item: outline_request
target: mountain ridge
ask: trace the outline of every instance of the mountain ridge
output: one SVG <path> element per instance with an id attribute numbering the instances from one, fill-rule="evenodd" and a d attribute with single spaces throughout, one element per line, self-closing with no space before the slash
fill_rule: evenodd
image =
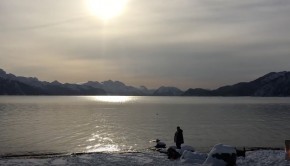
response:
<path id="1" fill-rule="evenodd" d="M 241 82 L 231 85 L 223 86 L 213 90 L 198 88 L 193 89 L 191 88 L 185 91 L 183 91 L 176 87 L 168 86 L 161 86 L 156 89 L 149 89 L 144 86 L 136 87 L 127 85 L 122 82 L 109 80 L 101 82 L 95 81 L 90 81 L 81 84 L 61 83 L 56 80 L 52 82 L 42 81 L 35 77 L 30 77 L 16 76 L 10 73 L 6 73 L 3 69 L 0 69 L 0 95 L 108 95 L 141 96 L 266 96 L 264 97 L 273 96 L 290 96 L 290 71 L 275 72 L 271 72 L 252 81 L 246 82 Z"/>
<path id="2" fill-rule="evenodd" d="M 188 90 L 184 92 L 183 96 L 260 96 L 264 97 L 279 96 L 290 96 L 290 72 L 284 71 L 280 72 L 271 72 L 250 82 L 241 82 L 236 84 L 224 86 L 218 88 L 214 90 L 198 89 L 188 89 Z"/>

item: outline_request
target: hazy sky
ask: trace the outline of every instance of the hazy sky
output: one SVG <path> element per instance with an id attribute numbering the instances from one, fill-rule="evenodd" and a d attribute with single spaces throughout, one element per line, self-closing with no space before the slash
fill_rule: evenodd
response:
<path id="1" fill-rule="evenodd" d="M 37 77 L 42 80 L 51 81 L 56 80 L 74 83 L 92 81 L 118 80 L 133 86 L 145 85 L 151 88 L 155 88 L 161 85 L 179 87 L 183 89 L 200 87 L 213 89 L 222 85 L 232 84 L 242 81 L 250 81 L 271 71 L 290 71 L 290 0 L 129 0 L 126 7 L 121 15 L 105 21 L 94 15 L 89 11 L 85 0 L 0 0 L 0 68 L 17 75 Z"/>

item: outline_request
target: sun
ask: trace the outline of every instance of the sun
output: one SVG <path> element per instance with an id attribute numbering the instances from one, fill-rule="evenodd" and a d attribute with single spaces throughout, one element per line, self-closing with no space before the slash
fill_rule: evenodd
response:
<path id="1" fill-rule="evenodd" d="M 106 21 L 111 19 L 121 14 L 125 8 L 126 4 L 127 4 L 128 0 L 87 0 L 87 4 L 88 8 L 92 14 L 97 16 L 103 20 Z"/>

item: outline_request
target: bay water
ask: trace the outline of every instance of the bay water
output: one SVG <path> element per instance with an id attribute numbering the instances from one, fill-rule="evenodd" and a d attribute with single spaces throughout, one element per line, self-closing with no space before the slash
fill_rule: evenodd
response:
<path id="1" fill-rule="evenodd" d="M 208 151 L 214 144 L 223 143 L 238 147 L 284 147 L 284 141 L 290 138 L 290 98 L 269 97 L 265 98 L 259 97 L 188 97 L 110 96 L 0 96 L 0 155 L 58 153 L 99 152 L 116 152 L 143 151 L 156 144 L 151 141 L 158 138 L 169 146 L 174 144 L 173 139 L 177 125 L 183 129 L 185 144 L 195 147 L 198 151 Z"/>

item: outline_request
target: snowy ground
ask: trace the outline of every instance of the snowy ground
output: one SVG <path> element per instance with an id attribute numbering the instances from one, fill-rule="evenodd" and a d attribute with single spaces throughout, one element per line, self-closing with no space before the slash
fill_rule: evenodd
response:
<path id="1" fill-rule="evenodd" d="M 252 166 L 250 165 L 257 166 L 290 166 L 290 161 L 286 161 L 285 158 L 285 151 L 281 150 L 260 150 L 258 151 L 250 151 L 246 153 L 246 157 L 244 159 L 243 157 L 238 159 L 237 161 L 237 165 L 240 166 Z"/>
<path id="2" fill-rule="evenodd" d="M 99 165 L 109 166 L 124 165 L 128 166 L 132 165 L 146 165 L 144 166 L 157 165 L 175 166 L 182 165 L 202 165 L 206 158 L 207 154 L 203 153 L 195 153 L 196 158 L 190 161 L 183 160 L 183 159 L 172 161 L 167 159 L 167 155 L 157 152 L 146 152 L 142 153 L 110 153 L 112 154 L 104 153 L 99 153 L 76 155 L 62 156 L 58 157 L 42 158 L 18 158 L 4 158 L 0 159 L 0 165 L 7 166 L 23 165 L 26 166 L 49 165 L 76 165 L 80 166 Z M 251 151 L 247 152 L 245 158 L 242 157 L 238 158 L 237 163 L 238 166 L 290 166 L 290 161 L 285 161 L 285 152 L 281 150 L 260 150 L 258 151 Z"/>
<path id="3" fill-rule="evenodd" d="M 49 158 L 25 158 L 3 159 L 0 160 L 0 165 L 22 165 L 26 166 L 41 165 L 110 165 L 114 166 L 117 165 L 167 165 L 172 163 L 167 159 L 166 155 L 158 152 L 149 152 L 147 153 L 123 153 L 119 154 L 115 153 L 110 154 L 106 153 L 99 153 L 87 154 L 72 156 L 55 157 Z"/>

